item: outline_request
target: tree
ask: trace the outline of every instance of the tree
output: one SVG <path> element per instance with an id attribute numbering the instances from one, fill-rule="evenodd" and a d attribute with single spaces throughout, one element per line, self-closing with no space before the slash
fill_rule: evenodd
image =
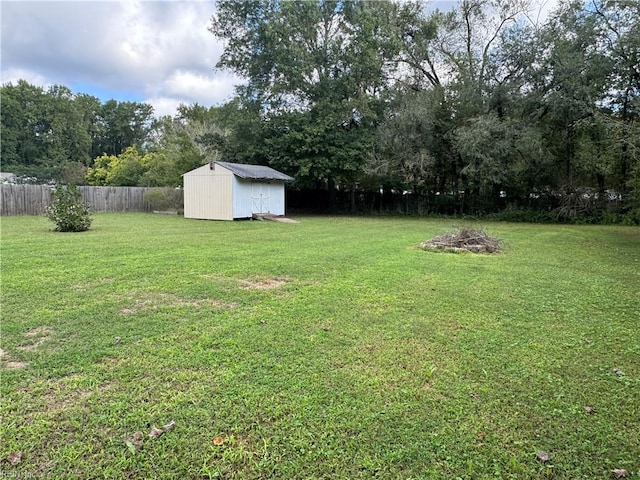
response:
<path id="1" fill-rule="evenodd" d="M 421 91 L 411 90 L 399 93 L 391 108 L 392 115 L 379 127 L 375 151 L 369 158 L 366 172 L 378 177 L 382 185 L 402 191 L 406 190 L 432 196 L 438 193 L 453 191 L 454 180 L 451 176 L 450 166 L 453 162 L 451 140 L 446 134 L 451 128 L 450 112 L 442 88 L 428 88 Z"/>
<path id="2" fill-rule="evenodd" d="M 3 170 L 12 170 L 19 174 L 31 175 L 37 172 L 39 166 L 46 157 L 45 146 L 41 134 L 44 129 L 44 116 L 42 112 L 44 92 L 42 88 L 31 85 L 25 81 L 19 80 L 16 85 L 8 84 L 2 86 L 1 93 L 2 107 L 0 111 L 2 130 L 2 140 L 1 144 Z"/>
<path id="3" fill-rule="evenodd" d="M 633 109 L 635 64 L 631 58 L 634 23 L 628 9 L 638 9 L 637 4 L 591 0 L 566 3 L 554 13 L 546 24 L 523 35 L 521 27 L 504 43 L 500 53 L 502 63 L 510 66 L 509 71 L 517 72 L 517 80 L 508 91 L 509 115 L 536 132 L 542 142 L 546 160 L 537 163 L 530 160 L 530 184 L 535 190 L 552 192 L 554 196 L 565 196 L 576 207 L 563 209 L 574 217 L 575 210 L 583 210 L 583 199 L 589 199 L 594 217 L 605 207 L 612 190 L 619 193 L 627 192 L 628 168 L 634 161 L 633 150 L 638 138 L 634 131 Z"/>
<path id="4" fill-rule="evenodd" d="M 220 143 L 220 157 L 226 160 L 239 163 L 258 164 L 267 164 L 268 160 L 265 145 L 265 139 L 267 135 L 267 126 L 261 116 L 260 106 L 255 102 L 250 102 L 237 97 L 217 108 L 215 120 L 224 133 Z"/>
<path id="5" fill-rule="evenodd" d="M 1 115 L 2 129 L 2 154 L 3 168 L 21 175 L 36 177 L 41 180 L 78 178 L 90 158 L 91 141 L 78 99 L 67 87 L 55 85 L 45 90 L 21 80 L 15 85 L 8 84 L 1 87 L 2 105 Z"/>
<path id="6" fill-rule="evenodd" d="M 78 93 L 75 97 L 75 102 L 80 114 L 83 127 L 87 132 L 91 141 L 91 146 L 89 154 L 89 158 L 85 166 L 89 166 L 92 160 L 103 153 L 100 149 L 99 145 L 102 140 L 102 125 L 100 119 L 102 104 L 99 98 L 94 96 L 82 93 Z"/>
<path id="7" fill-rule="evenodd" d="M 86 180 L 89 185 L 93 185 L 104 186 L 108 185 L 115 186 L 137 186 L 142 176 L 152 163 L 152 158 L 140 155 L 135 146 L 131 146 L 118 156 L 105 154 L 95 159 L 94 166 L 89 168 L 87 172 Z"/>
<path id="8" fill-rule="evenodd" d="M 143 174 L 139 177 L 138 185 L 146 187 L 161 187 L 166 186 L 177 187 L 182 184 L 182 179 L 181 175 L 185 173 L 176 163 L 173 157 L 165 151 L 161 151 L 147 153 L 142 160 L 142 165 L 145 170 Z"/>
<path id="9" fill-rule="evenodd" d="M 149 139 L 153 118 L 153 107 L 149 104 L 137 102 L 119 102 L 115 100 L 108 100 L 99 108 L 96 134 L 93 151 L 117 156 L 124 152 L 127 148 L 133 146 L 142 149 Z"/>
<path id="10" fill-rule="evenodd" d="M 85 167 L 90 162 L 91 138 L 86 123 L 84 112 L 81 111 L 77 97 L 67 87 L 54 85 L 47 91 L 45 107 L 45 115 L 50 128 L 45 134 L 45 140 L 48 145 L 48 160 L 52 165 L 55 179 L 71 181 L 81 178 Z"/>
<path id="11" fill-rule="evenodd" d="M 225 143 L 225 132 L 217 126 L 219 116 L 217 107 L 204 107 L 196 103 L 192 105 L 180 105 L 176 114 L 173 118 L 168 116 L 156 121 L 154 126 L 155 134 L 154 141 L 149 144 L 149 152 L 154 154 L 148 166 L 148 170 L 141 179 L 141 184 L 145 186 L 179 186 L 182 182 L 181 175 L 208 162 L 219 160 L 221 156 L 221 151 Z"/>
<path id="12" fill-rule="evenodd" d="M 227 42 L 218 67 L 228 68 L 247 79 L 247 84 L 238 88 L 245 120 L 259 118 L 265 146 L 252 149 L 257 152 L 253 157 L 295 175 L 299 184 L 316 185 L 350 184 L 358 177 L 371 145 L 370 140 L 381 113 L 388 81 L 386 75 L 394 49 L 388 19 L 396 7 L 389 2 L 293 1 L 289 2 L 271 1 L 237 2 L 228 0 L 220 2 L 210 28 L 212 33 Z"/>
<path id="13" fill-rule="evenodd" d="M 609 176 L 611 187 L 625 195 L 628 208 L 640 208 L 640 202 L 634 199 L 640 198 L 640 180 L 638 176 L 640 172 L 640 20 L 640 3 L 631 1 L 620 0 L 614 1 L 592 0 L 589 11 L 594 17 L 599 40 L 598 48 L 608 58 L 611 68 L 606 80 L 609 87 L 602 102 L 610 109 L 611 114 L 606 117 L 608 139 L 614 139 L 617 155 L 609 163 Z"/>
<path id="14" fill-rule="evenodd" d="M 394 171 L 403 188 L 429 195 L 434 199 L 436 195 L 447 194 L 453 197 L 462 209 L 468 209 L 471 197 L 487 197 L 490 205 L 497 206 L 506 181 L 513 178 L 513 161 L 515 149 L 513 126 L 505 117 L 506 99 L 515 72 L 500 68 L 495 56 L 510 25 L 522 19 L 526 9 L 525 1 L 477 0 L 462 0 L 456 9 L 447 13 L 436 11 L 428 15 L 421 4 L 407 4 L 397 18 L 400 43 L 400 63 L 405 65 L 405 75 L 397 82 L 397 100 L 392 104 L 391 113 L 379 130 L 379 142 L 375 154 L 370 158 L 369 169 L 387 175 Z"/>

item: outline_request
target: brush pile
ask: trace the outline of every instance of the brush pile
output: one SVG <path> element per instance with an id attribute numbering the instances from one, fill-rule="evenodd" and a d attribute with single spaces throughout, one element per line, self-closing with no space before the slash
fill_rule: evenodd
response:
<path id="1" fill-rule="evenodd" d="M 504 244 L 499 238 L 488 236 L 483 229 L 478 229 L 467 226 L 459 227 L 457 231 L 444 234 L 425 241 L 420 244 L 420 248 L 424 250 L 429 250 L 450 252 L 457 253 L 461 252 L 484 253 L 500 253 Z"/>

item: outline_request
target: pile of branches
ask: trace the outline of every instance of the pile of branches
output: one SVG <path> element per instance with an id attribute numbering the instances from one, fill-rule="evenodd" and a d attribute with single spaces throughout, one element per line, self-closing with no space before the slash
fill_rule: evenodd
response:
<path id="1" fill-rule="evenodd" d="M 503 241 L 498 238 L 487 235 L 483 229 L 478 229 L 466 226 L 459 227 L 457 231 L 444 234 L 425 241 L 420 244 L 420 248 L 424 250 L 433 250 L 449 252 L 498 253 L 502 252 Z"/>

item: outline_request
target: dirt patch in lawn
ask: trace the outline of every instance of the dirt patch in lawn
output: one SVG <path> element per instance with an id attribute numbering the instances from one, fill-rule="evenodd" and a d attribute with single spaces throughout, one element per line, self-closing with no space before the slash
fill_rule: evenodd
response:
<path id="1" fill-rule="evenodd" d="M 101 383 L 95 383 L 90 381 L 84 376 L 80 374 L 71 374 L 60 378 L 47 380 L 46 382 L 38 383 L 23 388 L 19 390 L 23 395 L 38 398 L 43 402 L 41 412 L 44 413 L 59 413 L 70 409 L 77 408 L 83 409 L 88 407 L 87 400 L 93 395 L 102 398 L 103 395 L 115 387 L 117 383 L 109 381 Z"/>
<path id="2" fill-rule="evenodd" d="M 127 315 L 142 311 L 159 310 L 157 309 L 176 307 L 191 307 L 195 308 L 210 307 L 230 309 L 238 306 L 234 303 L 224 302 L 214 299 L 186 299 L 174 294 L 168 293 L 153 293 L 147 292 L 133 299 L 133 304 L 121 309 L 120 313 Z"/>
<path id="3" fill-rule="evenodd" d="M 53 337 L 54 331 L 49 327 L 45 326 L 41 326 L 32 329 L 24 333 L 26 344 L 17 347 L 18 350 L 31 353 L 37 351 L 42 345 Z M 1 367 L 10 370 L 22 369 L 28 365 L 28 362 L 13 359 L 6 351 L 0 349 L 0 363 Z"/>
<path id="4" fill-rule="evenodd" d="M 73 384 L 81 383 L 82 376 L 75 374 L 51 382 L 50 388 L 44 393 L 43 397 L 48 411 L 57 412 L 79 407 L 83 407 L 86 400 L 90 397 L 94 390 L 85 388 L 79 388 Z"/>
<path id="5" fill-rule="evenodd" d="M 86 293 L 86 292 L 101 286 L 105 285 L 114 284 L 114 278 L 108 277 L 103 278 L 96 279 L 86 282 L 76 284 L 71 287 L 75 292 L 80 293 Z"/>
<path id="6" fill-rule="evenodd" d="M 2 366 L 5 368 L 9 370 L 21 369 L 27 366 L 29 362 L 17 361 L 8 361 L 6 362 L 2 362 Z"/>
<path id="7" fill-rule="evenodd" d="M 31 342 L 26 345 L 21 345 L 18 349 L 25 352 L 33 352 L 37 350 L 46 342 L 51 339 L 54 333 L 53 330 L 46 326 L 41 326 L 30 330 L 25 333 L 24 335 L 29 342 Z"/>
<path id="8" fill-rule="evenodd" d="M 282 286 L 289 282 L 288 278 L 283 277 L 281 278 L 278 277 L 274 278 L 256 278 L 240 279 L 241 289 L 248 290 L 261 290 L 274 289 Z"/>
<path id="9" fill-rule="evenodd" d="M 0 363 L 2 367 L 11 370 L 20 369 L 26 367 L 28 364 L 28 362 L 19 361 L 11 360 L 11 357 L 4 350 L 0 348 Z"/>

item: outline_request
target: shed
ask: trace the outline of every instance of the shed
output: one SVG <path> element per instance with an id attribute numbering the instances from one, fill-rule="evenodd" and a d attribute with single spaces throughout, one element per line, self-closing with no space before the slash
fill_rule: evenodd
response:
<path id="1" fill-rule="evenodd" d="M 265 166 L 241 164 L 225 162 L 212 162 L 184 174 L 184 218 L 220 220 L 229 220 L 250 218 L 255 214 L 269 214 L 281 216 L 285 214 L 285 182 L 292 181 L 292 177 Z"/>

